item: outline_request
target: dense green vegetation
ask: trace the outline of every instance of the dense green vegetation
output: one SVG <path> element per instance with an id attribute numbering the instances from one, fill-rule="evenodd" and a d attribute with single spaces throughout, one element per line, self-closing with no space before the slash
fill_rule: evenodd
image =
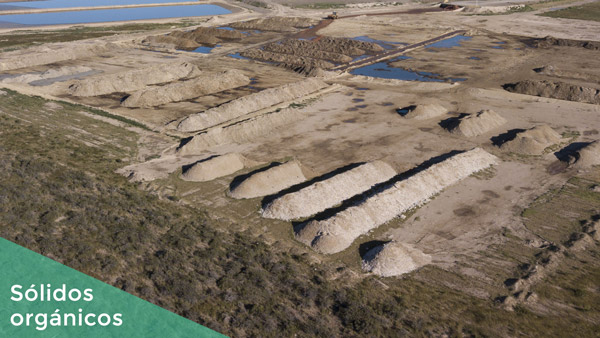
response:
<path id="1" fill-rule="evenodd" d="M 596 1 L 578 6 L 569 7 L 564 9 L 542 13 L 540 15 L 549 17 L 558 18 L 574 19 L 583 20 L 600 21 L 600 1 Z"/>
<path id="2" fill-rule="evenodd" d="M 556 332 L 566 332 L 574 336 L 591 336 L 598 333 L 598 325 L 582 316 L 551 312 L 542 316 L 522 307 L 513 313 L 503 310 L 490 299 L 482 299 L 433 283 L 424 282 L 410 276 L 405 279 L 365 277 L 351 273 L 342 265 L 311 263 L 305 254 L 265 243 L 247 232 L 229 232 L 227 226 L 211 219 L 205 212 L 153 196 L 113 172 L 136 152 L 136 134 L 79 112 L 85 107 L 64 104 L 60 107 L 49 105 L 44 99 L 7 92 L 0 101 L 0 204 L 0 232 L 1 236 L 202 324 L 232 336 L 321 336 L 325 337 L 378 336 L 518 336 L 554 336 Z M 598 296 L 587 281 L 575 285 L 574 291 L 557 294 L 560 298 Z M 598 315 L 597 305 L 579 304 L 591 318 Z M 593 263 L 591 275 L 582 270 L 578 272 L 592 279 L 598 276 L 598 263 Z M 428 266 L 424 272 L 451 276 L 442 270 Z M 530 212 L 528 218 L 530 222 L 540 213 Z M 554 297 L 550 288 L 544 295 Z M 558 281 L 569 285 L 568 279 Z"/>

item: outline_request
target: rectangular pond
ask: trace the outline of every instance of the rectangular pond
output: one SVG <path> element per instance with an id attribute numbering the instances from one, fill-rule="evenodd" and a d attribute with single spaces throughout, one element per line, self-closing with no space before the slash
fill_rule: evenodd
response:
<path id="1" fill-rule="evenodd" d="M 58 8 L 81 7 L 92 7 L 109 6 L 130 5 L 149 4 L 172 3 L 188 1 L 189 0 L 115 0 L 46 0 L 42 1 L 10 2 L 1 3 L 2 6 L 13 6 L 23 8 L 32 8 L 41 9 Z M 9 8 L 2 8 L 8 11 Z"/>
<path id="2" fill-rule="evenodd" d="M 28 25 L 45 25 L 74 24 L 108 22 L 153 19 L 185 17 L 218 15 L 229 14 L 232 12 L 227 9 L 216 5 L 202 4 L 197 5 L 186 5 L 172 6 L 150 7 L 93 10 L 26 14 L 0 15 L 0 23 L 8 23 Z"/>

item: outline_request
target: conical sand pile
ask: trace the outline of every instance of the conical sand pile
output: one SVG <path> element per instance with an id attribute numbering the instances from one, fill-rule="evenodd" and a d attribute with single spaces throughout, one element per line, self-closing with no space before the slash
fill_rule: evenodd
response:
<path id="1" fill-rule="evenodd" d="M 261 197 L 273 194 L 292 186 L 306 181 L 304 174 L 298 161 L 294 160 L 285 163 L 257 173 L 247 178 L 229 192 L 229 196 L 237 199 Z"/>
<path id="2" fill-rule="evenodd" d="M 242 155 L 235 153 L 230 153 L 224 155 L 211 158 L 194 164 L 182 173 L 181 178 L 187 181 L 201 182 L 213 180 L 217 178 L 232 174 L 244 168 L 245 166 L 245 159 Z"/>
<path id="3" fill-rule="evenodd" d="M 443 115 L 449 111 L 444 107 L 435 103 L 432 104 L 424 104 L 407 107 L 408 112 L 404 116 L 404 118 L 411 119 L 420 120 L 424 120 L 429 119 Z"/>
<path id="4" fill-rule="evenodd" d="M 461 135 L 467 137 L 472 137 L 480 135 L 492 130 L 506 123 L 506 120 L 494 111 L 492 110 L 483 110 L 475 114 L 468 115 L 460 119 L 457 124 L 449 129 L 450 133 Z"/>
<path id="5" fill-rule="evenodd" d="M 196 65 L 185 62 L 180 63 L 165 63 L 139 69 L 113 74 L 103 75 L 77 81 L 69 87 L 70 93 L 75 96 L 81 96 L 85 97 L 103 95 L 118 92 L 132 92 L 143 88 L 149 85 L 172 82 L 180 79 L 198 76 L 201 72 Z"/>
<path id="6" fill-rule="evenodd" d="M 415 270 L 431 262 L 431 257 L 407 244 L 392 241 L 371 249 L 363 256 L 362 269 L 367 272 L 371 272 L 383 277 L 398 276 Z"/>
<path id="7" fill-rule="evenodd" d="M 172 102 L 179 102 L 214 93 L 246 85 L 250 83 L 250 79 L 239 71 L 235 70 L 227 70 L 227 71 L 215 74 L 205 74 L 193 79 L 173 83 L 162 86 L 147 87 L 134 93 L 121 103 L 122 106 L 131 108 L 142 107 L 153 107 Z"/>
<path id="8" fill-rule="evenodd" d="M 294 100 L 303 97 L 326 87 L 327 84 L 317 79 L 308 79 L 268 89 L 236 99 L 198 114 L 190 115 L 179 123 L 177 130 L 181 132 L 190 132 L 202 130 L 247 114 L 279 104 L 283 102 Z"/>
<path id="9" fill-rule="evenodd" d="M 515 138 L 502 144 L 500 148 L 504 151 L 529 155 L 541 155 L 546 148 L 557 143 L 561 142 L 561 136 L 550 127 L 546 125 L 540 125 L 525 131 L 518 133 Z"/>
<path id="10" fill-rule="evenodd" d="M 366 163 L 347 171 L 343 172 L 325 180 L 317 182 L 296 192 L 290 193 L 282 196 L 276 199 L 264 207 L 262 211 L 262 216 L 268 218 L 273 218 L 287 220 L 302 218 L 313 215 L 332 207 L 348 199 L 369 189 L 374 185 L 388 180 L 397 174 L 387 163 L 380 161 Z"/>
<path id="11" fill-rule="evenodd" d="M 495 164 L 496 157 L 478 148 L 455 155 L 420 172 L 406 179 L 389 186 L 380 192 L 371 195 L 358 204 L 350 207 L 324 220 L 309 222 L 296 234 L 296 238 L 319 252 L 329 254 L 339 252 L 350 246 L 355 239 L 364 234 L 391 220 L 395 217 L 413 208 L 424 204 L 432 197 L 449 186 L 456 183 L 474 173 Z"/>

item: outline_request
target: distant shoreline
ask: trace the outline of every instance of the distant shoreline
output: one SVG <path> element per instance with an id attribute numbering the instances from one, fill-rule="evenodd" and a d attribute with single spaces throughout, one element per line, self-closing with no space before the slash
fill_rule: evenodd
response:
<path id="1" fill-rule="evenodd" d="M 177 6 L 194 5 L 205 4 L 209 4 L 209 2 L 199 1 L 187 1 L 183 2 L 164 3 L 148 4 L 141 4 L 119 5 L 78 7 L 58 8 L 30 8 L 24 9 L 4 10 L 0 10 L 0 15 L 32 14 L 45 13 L 60 12 L 77 11 L 98 10 L 115 9 L 132 8 L 155 7 Z M 1 22 L 1 16 L 0 19 Z"/>

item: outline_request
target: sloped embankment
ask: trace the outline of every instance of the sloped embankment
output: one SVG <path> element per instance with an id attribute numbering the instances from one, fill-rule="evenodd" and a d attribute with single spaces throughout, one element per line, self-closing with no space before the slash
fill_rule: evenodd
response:
<path id="1" fill-rule="evenodd" d="M 221 127 L 216 127 L 196 135 L 188 142 L 180 146 L 177 151 L 180 156 L 189 155 L 200 154 L 213 147 L 227 144 L 248 142 L 273 131 L 276 129 L 300 120 L 304 118 L 304 115 L 299 109 L 287 108 L 279 111 L 264 114 L 233 124 Z"/>
<path id="2" fill-rule="evenodd" d="M 318 20 L 302 17 L 270 17 L 266 18 L 262 18 L 228 24 L 229 26 L 238 29 L 255 30 L 268 31 L 292 32 L 298 29 L 306 29 L 313 25 L 317 24 Z"/>
<path id="3" fill-rule="evenodd" d="M 478 148 L 455 155 L 420 172 L 404 180 L 394 183 L 367 197 L 356 205 L 339 212 L 324 220 L 314 220 L 308 223 L 295 234 L 297 239 L 321 253 L 330 254 L 339 252 L 350 246 L 356 238 L 389 221 L 412 208 L 422 205 L 439 192 L 476 172 L 486 168 L 496 163 L 496 157 L 479 148 Z"/>
<path id="4" fill-rule="evenodd" d="M 587 87 L 558 81 L 538 80 L 525 80 L 516 83 L 506 84 L 503 87 L 505 90 L 521 94 L 537 96 L 571 101 L 595 104 L 600 104 L 600 88 Z"/>
<path id="5" fill-rule="evenodd" d="M 227 30 L 210 27 L 199 27 L 190 31 L 174 31 L 166 35 L 149 36 L 142 40 L 142 44 L 152 46 L 169 45 L 175 48 L 180 49 L 189 50 L 194 49 L 202 45 L 206 45 L 213 46 L 225 40 L 240 40 L 244 38 L 244 34 L 238 31 Z"/>
<path id="6" fill-rule="evenodd" d="M 311 78 L 297 82 L 286 84 L 241 97 L 213 108 L 209 109 L 202 113 L 191 115 L 182 120 L 177 127 L 177 130 L 181 132 L 190 132 L 202 130 L 256 111 L 270 107 L 279 104 L 283 102 L 290 101 L 303 97 L 326 87 L 327 84 L 317 79 Z"/>
<path id="7" fill-rule="evenodd" d="M 139 69 L 117 73 L 97 76 L 77 81 L 68 88 L 72 95 L 86 97 L 104 95 L 119 92 L 132 92 L 143 88 L 149 85 L 172 82 L 181 79 L 194 77 L 200 75 L 201 71 L 197 66 L 187 62 L 180 62 L 176 63 L 165 63 Z"/>
<path id="8" fill-rule="evenodd" d="M 228 70 L 220 73 L 206 73 L 198 77 L 189 80 L 172 83 L 162 86 L 152 86 L 135 92 L 121 103 L 122 106 L 131 108 L 144 107 L 153 107 L 172 102 L 179 102 L 206 95 L 250 84 L 250 80 L 247 76 L 236 70 Z"/>

